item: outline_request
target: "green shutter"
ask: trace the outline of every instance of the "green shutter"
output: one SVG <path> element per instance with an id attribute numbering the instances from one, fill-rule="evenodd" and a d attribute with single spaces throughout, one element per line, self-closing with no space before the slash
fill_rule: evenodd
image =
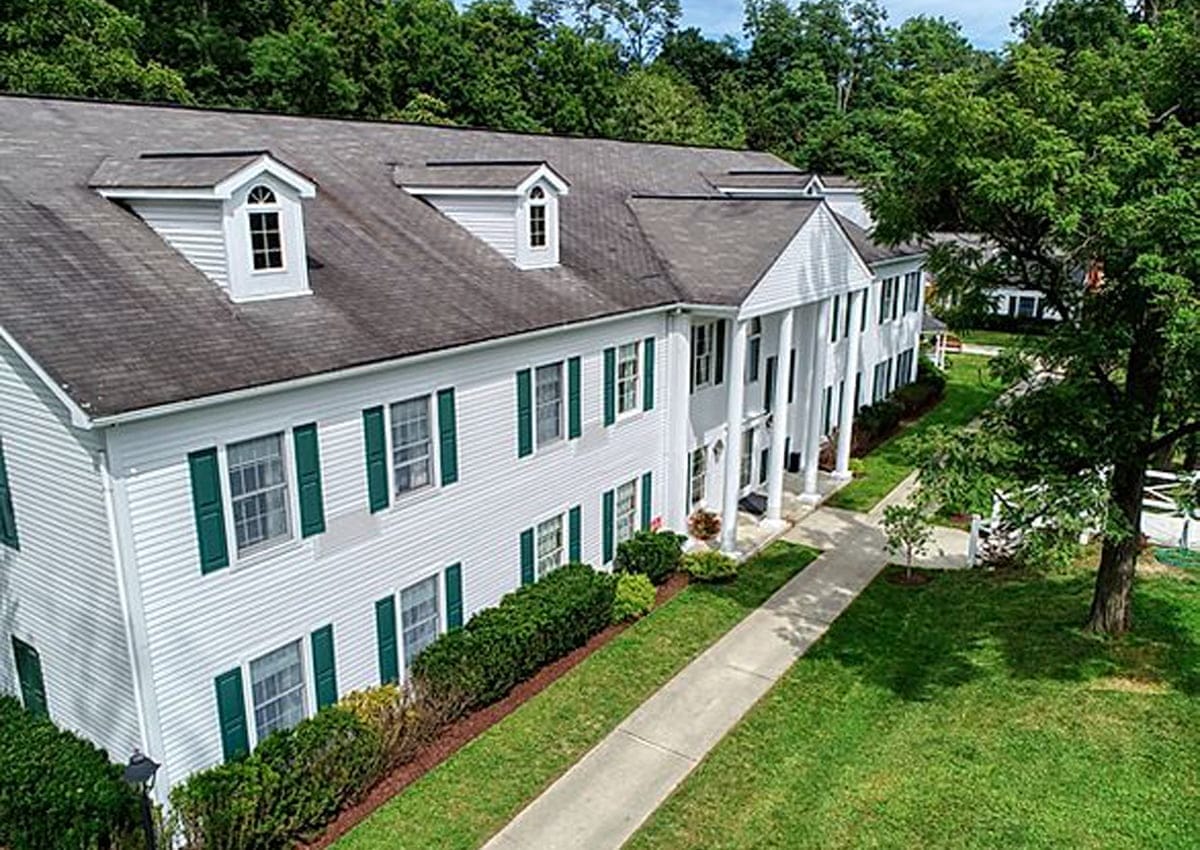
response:
<path id="1" fill-rule="evenodd" d="M 644 530 L 649 530 L 652 522 L 652 472 L 646 472 L 641 479 L 641 528 Z"/>
<path id="2" fill-rule="evenodd" d="M 462 573 L 461 563 L 456 563 L 446 568 L 444 574 L 447 626 L 448 630 L 455 630 L 463 626 L 463 606 Z"/>
<path id="3" fill-rule="evenodd" d="M 378 658 L 381 684 L 399 683 L 399 669 L 395 601 L 394 596 L 389 596 L 375 602 L 375 609 Z"/>
<path id="4" fill-rule="evenodd" d="M 603 355 L 603 368 L 604 384 L 603 388 L 604 426 L 612 426 L 616 420 L 616 347 L 605 348 Z"/>
<path id="5" fill-rule="evenodd" d="M 582 545 L 581 541 L 582 529 L 582 506 L 575 506 L 570 509 L 568 517 L 568 551 L 569 561 L 573 563 L 582 563 Z"/>
<path id="6" fill-rule="evenodd" d="M 35 648 L 13 636 L 12 642 L 20 691 L 23 705 L 31 713 L 45 718 L 49 715 L 40 658 Z"/>
<path id="7" fill-rule="evenodd" d="M 336 681 L 336 670 L 333 629 L 332 625 L 327 625 L 311 633 L 313 668 L 317 709 L 319 710 L 337 702 L 338 692 Z"/>
<path id="8" fill-rule="evenodd" d="M 220 473 L 216 447 L 190 453 L 188 457 L 196 527 L 199 546 L 201 571 L 206 574 L 228 566 L 229 560 L 225 529 L 224 509 L 220 481 Z"/>
<path id="9" fill-rule="evenodd" d="M 610 490 L 603 493 L 602 502 L 602 549 L 603 563 L 607 564 L 613 561 L 614 553 L 615 491 Z"/>
<path id="10" fill-rule="evenodd" d="M 520 554 L 521 582 L 522 586 L 533 584 L 536 577 L 534 559 L 534 529 L 526 529 L 520 533 Z"/>
<path id="11" fill-rule="evenodd" d="M 19 543 L 11 493 L 7 473 L 2 441 L 0 443 L 0 543 L 14 549 L 19 549 Z"/>
<path id="12" fill-rule="evenodd" d="M 715 372 L 714 383 L 720 386 L 724 381 L 726 337 L 726 320 L 723 319 L 716 322 L 715 363 Z"/>
<path id="13" fill-rule="evenodd" d="M 224 759 L 228 763 L 244 756 L 250 751 L 245 709 L 241 668 L 235 668 L 216 677 L 215 685 L 219 723 Z"/>
<path id="14" fill-rule="evenodd" d="M 452 387 L 438 391 L 437 395 L 438 405 L 438 424 L 440 451 L 441 483 L 444 487 L 458 481 L 458 463 L 456 417 L 455 391 Z"/>
<path id="15" fill-rule="evenodd" d="M 644 339 L 644 359 L 643 406 L 643 410 L 649 411 L 654 409 L 655 401 L 655 368 L 656 340 L 652 337 Z"/>
<path id="16" fill-rule="evenodd" d="M 572 357 L 567 361 L 568 375 L 568 439 L 578 439 L 582 433 L 582 400 L 581 357 Z"/>
<path id="17" fill-rule="evenodd" d="M 301 536 L 306 537 L 324 532 L 325 528 L 317 425 L 313 423 L 294 428 L 294 441 L 300 515 Z"/>
<path id="18" fill-rule="evenodd" d="M 363 422 L 366 469 L 370 513 L 375 513 L 387 507 L 389 502 L 384 413 L 382 405 L 363 411 Z"/>
<path id="19" fill-rule="evenodd" d="M 532 377 L 531 370 L 526 369 L 516 372 L 517 406 L 518 456 L 525 457 L 533 453 L 533 418 Z"/>

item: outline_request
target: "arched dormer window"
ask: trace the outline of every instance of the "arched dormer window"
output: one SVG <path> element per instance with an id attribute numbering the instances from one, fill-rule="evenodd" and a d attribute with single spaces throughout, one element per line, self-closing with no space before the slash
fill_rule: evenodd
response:
<path id="1" fill-rule="evenodd" d="M 251 244 L 252 268 L 256 271 L 277 271 L 284 269 L 284 263 L 280 222 L 280 206 L 273 190 L 263 185 L 255 185 L 247 194 L 248 222 Z"/>
<path id="2" fill-rule="evenodd" d="M 529 202 L 528 215 L 530 247 L 536 249 L 546 248 L 547 244 L 547 202 L 544 190 L 540 187 L 534 187 L 529 194 Z"/>

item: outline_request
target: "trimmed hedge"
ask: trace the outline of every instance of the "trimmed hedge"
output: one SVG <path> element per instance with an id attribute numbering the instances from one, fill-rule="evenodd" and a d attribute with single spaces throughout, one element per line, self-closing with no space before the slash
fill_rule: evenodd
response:
<path id="1" fill-rule="evenodd" d="M 683 559 L 683 569 L 696 581 L 712 583 L 730 581 L 737 577 L 739 570 L 739 564 L 735 559 L 719 551 L 713 550 L 703 550 L 687 554 Z"/>
<path id="2" fill-rule="evenodd" d="M 612 622 L 618 624 L 638 619 L 647 614 L 653 609 L 656 599 L 656 592 L 653 584 L 646 575 L 634 573 L 625 573 L 618 576 L 612 616 Z"/>
<path id="3" fill-rule="evenodd" d="M 276 850 L 310 838 L 333 819 L 342 808 L 365 793 L 380 776 L 385 765 L 385 751 L 378 731 L 346 709 L 334 705 L 289 729 L 273 733 L 246 758 L 198 772 L 172 790 L 170 796 L 175 823 L 188 846 L 197 850 Z"/>
<path id="4" fill-rule="evenodd" d="M 31 715 L 12 697 L 0 697 L 0 845 L 13 850 L 89 850 L 120 845 L 140 827 L 139 799 L 133 789 L 122 780 L 123 768 L 111 762 L 107 754 L 87 741 L 57 727 L 47 719 Z"/>
<path id="5" fill-rule="evenodd" d="M 582 564 L 570 564 L 551 573 L 539 581 L 505 596 L 498 606 L 478 612 L 463 629 L 441 635 L 415 659 L 412 671 L 420 690 L 444 704 L 458 703 L 460 713 L 498 701 L 520 682 L 528 678 L 545 665 L 574 650 L 611 623 L 616 579 Z"/>
<path id="6" fill-rule="evenodd" d="M 631 538 L 621 543 L 618 547 L 614 563 L 614 570 L 619 573 L 638 573 L 646 575 L 655 585 L 664 583 L 679 567 L 685 537 L 669 532 L 639 531 Z"/>

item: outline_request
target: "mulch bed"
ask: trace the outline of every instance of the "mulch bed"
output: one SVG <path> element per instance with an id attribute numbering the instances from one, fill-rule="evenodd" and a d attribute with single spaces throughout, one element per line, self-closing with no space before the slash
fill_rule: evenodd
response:
<path id="1" fill-rule="evenodd" d="M 535 696 L 626 629 L 629 624 L 613 625 L 597 634 L 583 646 L 543 668 L 531 678 L 519 684 L 502 700 L 471 713 L 449 725 L 436 740 L 421 749 L 413 760 L 402 765 L 381 780 L 362 801 L 342 811 L 319 838 L 301 846 L 302 850 L 323 850 L 331 845 L 406 787 L 440 764 L 464 746 Z M 676 573 L 656 590 L 656 608 L 666 603 L 688 585 L 688 576 L 683 573 Z"/>

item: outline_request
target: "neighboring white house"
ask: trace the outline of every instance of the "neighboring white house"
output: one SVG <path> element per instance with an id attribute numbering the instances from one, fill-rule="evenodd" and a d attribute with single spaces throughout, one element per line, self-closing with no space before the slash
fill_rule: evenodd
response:
<path id="1" fill-rule="evenodd" d="M 765 524 L 780 524 L 786 468 L 795 469 L 801 498 L 816 499 L 820 445 L 838 428 L 836 476 L 847 476 L 854 412 L 915 378 L 923 302 L 922 254 L 880 246 L 775 157 L 753 152 L 188 109 L 0 97 L 0 479 L 0 688 L 124 759 L 136 747 L 164 764 L 162 790 L 356 689 L 400 679 L 423 646 L 514 589 L 573 559 L 610 568 L 617 545 L 641 527 L 686 530 L 689 513 L 702 505 L 724 516 L 724 548 L 735 550 L 739 499 L 753 492 L 766 496 Z"/>

